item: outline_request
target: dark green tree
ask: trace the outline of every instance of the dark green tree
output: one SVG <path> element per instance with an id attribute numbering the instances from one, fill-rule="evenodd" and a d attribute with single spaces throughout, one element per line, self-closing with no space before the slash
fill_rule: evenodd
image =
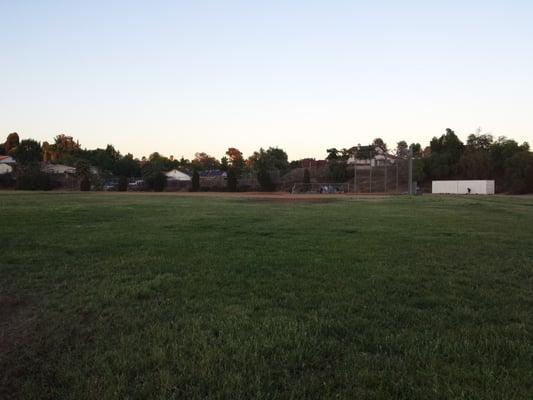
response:
<path id="1" fill-rule="evenodd" d="M 27 165 L 33 163 L 37 163 L 42 161 L 42 152 L 40 143 L 34 140 L 30 139 L 25 139 L 20 142 L 18 146 L 14 149 L 13 155 L 17 161 L 18 164 Z"/>
<path id="2" fill-rule="evenodd" d="M 194 170 L 192 177 L 192 191 L 196 192 L 197 191 L 200 189 L 200 177 L 198 171 Z"/>

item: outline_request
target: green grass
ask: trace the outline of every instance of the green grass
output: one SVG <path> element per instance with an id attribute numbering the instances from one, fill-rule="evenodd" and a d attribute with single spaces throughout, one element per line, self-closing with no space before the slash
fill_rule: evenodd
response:
<path id="1" fill-rule="evenodd" d="M 0 193 L 0 398 L 139 399 L 202 399 L 345 398 L 368 399 L 531 399 L 533 387 L 533 197 L 400 197 L 360 200 L 346 199 L 324 202 L 283 202 L 232 198 L 42 193 L 10 193 Z"/>

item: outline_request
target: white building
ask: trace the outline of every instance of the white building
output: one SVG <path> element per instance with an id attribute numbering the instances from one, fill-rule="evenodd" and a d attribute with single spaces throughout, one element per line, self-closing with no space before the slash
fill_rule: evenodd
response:
<path id="1" fill-rule="evenodd" d="M 13 168 L 8 164 L 0 163 L 0 175 L 5 174 L 11 173 L 13 170 Z"/>
<path id="2" fill-rule="evenodd" d="M 191 177 L 188 175 L 176 169 L 170 171 L 165 173 L 167 177 L 167 179 L 175 180 L 184 182 L 185 181 L 191 181 Z"/>
<path id="3" fill-rule="evenodd" d="M 76 168 L 64 165 L 58 164 L 53 164 L 47 163 L 42 166 L 42 171 L 46 173 L 53 174 L 75 174 L 76 172 Z"/>
<path id="4" fill-rule="evenodd" d="M 487 195 L 495 193 L 495 180 L 448 180 L 446 181 L 432 181 L 432 194 L 482 194 Z"/>

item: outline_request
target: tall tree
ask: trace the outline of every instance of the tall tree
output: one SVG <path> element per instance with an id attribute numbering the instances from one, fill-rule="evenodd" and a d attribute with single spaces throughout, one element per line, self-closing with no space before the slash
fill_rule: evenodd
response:
<path id="1" fill-rule="evenodd" d="M 14 149 L 13 154 L 18 163 L 22 164 L 39 163 L 42 159 L 42 154 L 41 147 L 40 143 L 34 140 L 30 139 L 25 139 L 20 142 L 18 146 Z"/>

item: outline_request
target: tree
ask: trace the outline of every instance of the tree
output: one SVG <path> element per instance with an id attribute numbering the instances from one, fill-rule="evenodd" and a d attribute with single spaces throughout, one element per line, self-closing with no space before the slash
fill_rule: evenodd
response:
<path id="1" fill-rule="evenodd" d="M 274 182 L 273 176 L 285 173 L 289 168 L 288 156 L 282 149 L 270 147 L 269 149 L 265 150 L 261 148 L 252 155 L 248 160 L 251 168 L 256 174 L 259 183 L 262 189 L 266 191 L 274 190 L 276 182 Z"/>
<path id="2" fill-rule="evenodd" d="M 387 152 L 387 146 L 383 139 L 379 138 L 375 138 L 372 143 L 372 147 L 373 146 L 375 150 L 375 148 L 379 148 L 383 153 Z"/>
<path id="3" fill-rule="evenodd" d="M 27 139 L 22 141 L 15 147 L 10 148 L 10 153 L 14 156 L 17 161 L 16 184 L 16 189 L 29 190 L 47 190 L 51 189 L 51 182 L 49 176 L 41 170 L 40 162 L 42 159 L 42 155 L 40 143 L 31 139 Z"/>
<path id="4" fill-rule="evenodd" d="M 511 193 L 520 194 L 526 193 L 532 176 L 533 176 L 533 157 L 531 153 L 527 151 L 521 151 L 516 153 L 505 161 L 505 177 L 506 187 Z"/>
<path id="5" fill-rule="evenodd" d="M 245 167 L 245 161 L 241 152 L 237 148 L 231 147 L 226 151 L 226 156 L 222 157 L 221 162 L 221 168 L 227 172 L 227 184 L 228 190 L 233 192 L 237 191 L 238 184 L 238 180 L 241 176 L 242 172 Z"/>
<path id="6" fill-rule="evenodd" d="M 226 151 L 226 154 L 228 158 L 229 165 L 235 169 L 236 171 L 240 171 L 244 168 L 245 164 L 245 160 L 244 160 L 242 152 L 240 152 L 237 148 L 231 147 Z"/>
<path id="7" fill-rule="evenodd" d="M 13 155 L 19 164 L 25 165 L 33 163 L 39 163 L 42 159 L 42 155 L 40 143 L 34 140 L 30 139 L 26 139 L 21 141 L 19 145 L 13 150 Z"/>
<path id="8" fill-rule="evenodd" d="M 216 158 L 211 156 L 204 152 L 195 152 L 195 158 L 192 162 L 193 167 L 197 169 L 204 170 L 216 169 L 220 167 L 220 163 L 216 159 Z"/>
<path id="9" fill-rule="evenodd" d="M 76 175 L 81 179 L 80 184 L 80 191 L 90 191 L 91 187 L 91 167 L 89 163 L 85 160 L 78 160 L 76 167 Z"/>
<path id="10" fill-rule="evenodd" d="M 310 183 L 311 183 L 310 178 L 310 174 L 308 169 L 306 167 L 304 170 L 303 180 L 304 188 L 305 191 L 309 191 L 311 186 Z"/>
<path id="11" fill-rule="evenodd" d="M 3 146 L 3 153 L 8 154 L 8 155 L 13 154 L 13 153 L 20 142 L 19 135 L 15 132 L 8 134 L 6 141 Z"/>
<path id="12" fill-rule="evenodd" d="M 80 149 L 79 142 L 75 141 L 72 136 L 67 136 L 63 134 L 58 134 L 54 139 L 55 150 L 61 155 L 65 153 L 70 153 Z"/>
<path id="13" fill-rule="evenodd" d="M 464 148 L 464 146 L 453 130 L 447 128 L 446 133 L 439 138 L 434 137 L 430 143 L 430 147 L 431 153 L 430 157 L 426 160 L 425 167 L 427 174 L 430 179 L 443 179 L 457 177 L 459 174 L 460 168 L 459 164 Z"/>
<path id="14" fill-rule="evenodd" d="M 230 167 L 227 172 L 227 184 L 228 190 L 232 192 L 236 192 L 238 183 L 236 172 L 234 168 Z"/>
<path id="15" fill-rule="evenodd" d="M 126 177 L 128 178 L 141 176 L 141 168 L 138 160 L 134 159 L 132 154 L 128 154 L 116 161 L 114 171 L 117 175 Z"/>
<path id="16" fill-rule="evenodd" d="M 420 144 L 421 143 L 412 143 L 410 146 L 411 150 L 412 148 L 413 156 L 416 157 L 421 157 L 422 155 L 422 148 Z"/>
<path id="17" fill-rule="evenodd" d="M 194 170 L 192 177 L 192 191 L 198 191 L 200 188 L 200 179 L 198 171 Z"/>
<path id="18" fill-rule="evenodd" d="M 167 183 L 167 179 L 166 175 L 162 172 L 161 168 L 161 164 L 157 162 L 154 156 L 153 161 L 149 161 L 143 165 L 142 170 L 142 177 L 146 185 L 147 189 L 155 191 L 163 191 L 165 188 Z"/>
<path id="19" fill-rule="evenodd" d="M 128 178 L 125 176 L 123 175 L 119 177 L 118 184 L 118 191 L 124 192 L 127 191 L 128 187 Z"/>
<path id="20" fill-rule="evenodd" d="M 402 140 L 397 143 L 396 152 L 396 156 L 400 158 L 407 158 L 409 153 L 409 149 L 408 145 L 406 141 Z"/>
<path id="21" fill-rule="evenodd" d="M 529 150 L 529 145 L 526 143 L 520 145 L 515 141 L 502 136 L 490 145 L 488 154 L 490 170 L 490 176 L 496 179 L 505 179 L 506 171 L 506 163 L 508 159 L 513 157 L 517 153 Z"/>
<path id="22" fill-rule="evenodd" d="M 328 154 L 326 158 L 326 160 L 331 161 L 339 159 L 340 157 L 339 153 L 341 152 L 335 148 L 329 148 L 331 149 L 327 149 L 326 151 Z"/>
<path id="23" fill-rule="evenodd" d="M 472 134 L 468 136 L 467 142 L 460 160 L 460 169 L 462 177 L 470 179 L 488 179 L 490 176 L 490 170 L 489 153 L 493 140 L 492 135 L 478 135 Z"/>
<path id="24" fill-rule="evenodd" d="M 260 185 L 263 191 L 271 191 L 275 189 L 275 186 L 272 180 L 270 173 L 265 167 L 261 167 L 258 171 L 257 174 L 257 178 Z"/>

